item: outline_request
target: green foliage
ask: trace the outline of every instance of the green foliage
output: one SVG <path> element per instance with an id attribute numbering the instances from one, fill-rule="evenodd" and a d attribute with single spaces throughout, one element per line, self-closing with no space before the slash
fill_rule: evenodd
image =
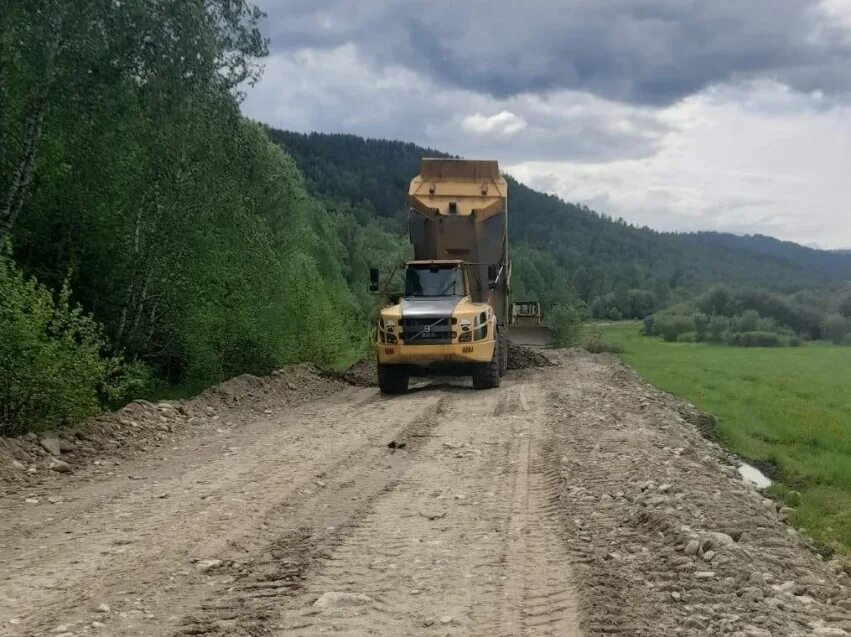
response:
<path id="1" fill-rule="evenodd" d="M 654 319 L 654 333 L 660 335 L 667 342 L 677 342 L 679 335 L 692 331 L 694 328 L 693 320 L 687 316 L 671 314 L 658 314 Z"/>
<path id="2" fill-rule="evenodd" d="M 834 313 L 826 316 L 823 322 L 823 331 L 825 337 L 835 344 L 843 344 L 851 329 L 851 320 L 838 313 Z"/>
<path id="3" fill-rule="evenodd" d="M 602 334 L 602 330 L 597 325 L 592 325 L 588 330 L 582 344 L 583 349 L 591 353 L 606 353 L 621 354 L 624 350 L 623 346 L 619 343 L 603 339 Z"/>
<path id="4" fill-rule="evenodd" d="M 70 302 L 70 289 L 64 285 L 56 300 L 46 287 L 24 276 L 4 249 L 0 254 L 0 435 L 12 435 L 31 429 L 44 429 L 75 421 L 96 413 L 104 401 L 119 402 L 144 390 L 148 380 L 147 369 L 140 364 L 126 364 L 120 357 L 107 354 L 107 344 L 100 326 L 79 307 Z"/>
<path id="5" fill-rule="evenodd" d="M 788 341 L 784 341 L 780 335 L 772 332 L 751 331 L 728 333 L 726 342 L 730 345 L 742 347 L 779 347 L 788 344 Z"/>
<path id="6" fill-rule="evenodd" d="M 552 340 L 552 346 L 561 348 L 574 346 L 578 342 L 581 329 L 582 318 L 580 313 L 575 306 L 557 305 L 548 313 L 548 318 L 553 335 Z"/>
<path id="7" fill-rule="evenodd" d="M 802 347 L 755 350 L 700 344 L 666 344 L 659 340 L 640 336 L 638 324 L 621 323 L 602 327 L 603 338 L 623 344 L 625 360 L 658 387 L 682 397 L 717 417 L 719 433 L 733 451 L 756 462 L 772 460 L 779 468 L 781 484 L 776 489 L 799 491 L 787 503 L 797 507 L 791 519 L 795 525 L 806 527 L 808 533 L 846 554 L 851 554 L 851 464 L 851 435 L 847 426 L 851 419 L 851 358 L 845 348 L 819 343 L 810 343 Z"/>
<path id="8" fill-rule="evenodd" d="M 700 342 L 705 341 L 707 337 L 707 333 L 711 319 L 706 314 L 700 313 L 694 314 L 693 320 L 695 336 L 695 340 Z"/>

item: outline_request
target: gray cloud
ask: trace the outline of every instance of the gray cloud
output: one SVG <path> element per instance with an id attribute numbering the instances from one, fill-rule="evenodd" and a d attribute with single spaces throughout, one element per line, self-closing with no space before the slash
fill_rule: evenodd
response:
<path id="1" fill-rule="evenodd" d="M 330 0 L 261 0 L 269 15 L 266 28 L 276 52 L 308 47 L 332 49 L 351 42 L 376 65 L 403 65 L 428 77 L 432 82 L 504 98 L 524 93 L 560 90 L 588 91 L 607 99 L 650 105 L 667 105 L 713 84 L 768 76 L 799 90 L 844 93 L 851 88 L 851 79 L 847 71 L 851 56 L 847 27 L 812 0 L 611 0 L 542 0 L 519 3 L 508 0 L 457 3 L 446 0 L 425 3 L 364 0 L 337 3 Z"/>
<path id="2" fill-rule="evenodd" d="M 303 131 L 347 132 L 366 136 L 408 140 L 462 155 L 497 155 L 505 161 L 520 161 L 529 158 L 592 161 L 645 157 L 654 153 L 672 128 L 655 110 L 608 102 L 585 92 L 559 91 L 545 95 L 525 94 L 499 99 L 465 89 L 442 86 L 402 66 L 378 66 L 351 44 L 332 49 L 274 53 L 266 62 L 265 79 L 248 94 L 245 109 L 251 116 L 276 126 Z"/>

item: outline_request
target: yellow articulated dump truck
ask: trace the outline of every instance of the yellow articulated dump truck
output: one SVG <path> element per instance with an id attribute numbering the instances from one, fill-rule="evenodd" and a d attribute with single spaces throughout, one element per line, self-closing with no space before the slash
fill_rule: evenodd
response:
<path id="1" fill-rule="evenodd" d="M 507 335 L 510 264 L 508 256 L 507 215 L 507 181 L 500 175 L 497 162 L 450 159 L 422 159 L 420 173 L 411 182 L 409 192 L 409 232 L 415 258 L 404 266 L 405 293 L 398 300 L 380 309 L 377 330 L 378 381 L 382 393 L 401 393 L 407 390 L 410 377 L 436 373 L 472 376 L 473 386 L 478 389 L 496 388 L 507 367 Z M 378 270 L 371 269 L 371 289 L 378 291 Z"/>

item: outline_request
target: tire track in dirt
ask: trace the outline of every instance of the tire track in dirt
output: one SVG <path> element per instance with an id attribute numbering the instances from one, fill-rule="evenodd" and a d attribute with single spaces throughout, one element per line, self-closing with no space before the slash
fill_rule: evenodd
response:
<path id="1" fill-rule="evenodd" d="M 72 488 L 63 494 L 62 517 L 40 519 L 4 537 L 0 565 L 15 576 L 0 582 L 0 615 L 17 619 L 10 635 L 44 634 L 62 625 L 74 630 L 93 621 L 106 622 L 113 634 L 167 634 L 181 608 L 193 608 L 193 600 L 209 591 L 211 580 L 228 579 L 224 571 L 276 540 L 281 519 L 291 514 L 293 505 L 322 490 L 321 477 L 387 454 L 386 444 L 398 431 L 421 426 L 419 419 L 433 410 L 440 396 L 420 394 L 405 398 L 406 409 L 388 419 L 389 404 L 370 390 L 348 390 L 324 402 L 325 409 L 309 407 L 289 411 L 280 420 L 272 416 L 254 427 L 228 432 L 188 447 L 181 461 L 162 469 L 137 467 L 134 481 L 121 477 L 106 482 Z M 207 571 L 202 563 L 207 559 L 222 559 L 222 565 Z M 94 611 L 103 602 L 115 610 L 110 617 Z"/>
<path id="2" fill-rule="evenodd" d="M 578 635 L 576 609 L 564 547 L 556 530 L 553 502 L 556 477 L 544 467 L 537 430 L 538 414 L 529 412 L 531 403 L 538 411 L 540 407 L 523 384 L 507 384 L 496 401 L 485 393 L 451 390 L 452 401 L 441 402 L 441 419 L 429 444 L 419 450 L 410 469 L 398 485 L 373 503 L 373 509 L 359 527 L 307 576 L 304 589 L 286 603 L 276 635 L 478 635 L 492 637 L 512 637 L 516 635 Z"/>
<path id="3" fill-rule="evenodd" d="M 360 521 L 374 500 L 393 488 L 406 468 L 408 454 L 416 451 L 436 424 L 439 412 L 446 397 L 431 395 L 422 414 L 388 436 L 391 440 L 406 440 L 405 452 L 393 453 L 384 446 L 358 455 L 354 464 L 350 458 L 337 466 L 329 467 L 325 473 L 333 477 L 318 490 L 306 498 L 284 502 L 270 519 L 261 537 L 256 539 L 254 552 L 259 558 L 225 563 L 215 570 L 221 584 L 207 593 L 204 601 L 196 602 L 197 610 L 185 615 L 174 635 L 254 635 L 267 633 L 277 619 L 277 610 L 284 599 L 300 592 L 308 572 L 316 562 L 325 559 L 327 554 L 353 534 L 357 535 Z"/>

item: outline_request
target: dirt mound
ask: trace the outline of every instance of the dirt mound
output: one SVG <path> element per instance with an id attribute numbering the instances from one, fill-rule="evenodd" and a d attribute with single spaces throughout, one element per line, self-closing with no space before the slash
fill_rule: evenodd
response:
<path id="1" fill-rule="evenodd" d="M 509 341 L 508 344 L 508 370 L 519 370 L 552 366 L 555 364 L 541 352 L 531 348 L 515 344 Z"/>
<path id="2" fill-rule="evenodd" d="M 334 375 L 334 377 L 356 387 L 373 387 L 377 385 L 377 363 L 373 357 L 362 359 L 340 374 Z"/>
<path id="3" fill-rule="evenodd" d="M 31 486 L 92 465 L 97 466 L 105 464 L 104 457 L 116 463 L 156 447 L 169 445 L 181 436 L 197 434 L 201 431 L 232 427 L 257 418 L 257 414 L 271 414 L 275 409 L 326 396 L 344 386 L 337 379 L 329 378 L 312 365 L 300 365 L 276 371 L 264 378 L 245 373 L 208 389 L 188 400 L 151 402 L 146 400 L 135 400 L 116 412 L 102 414 L 84 423 L 57 431 L 30 433 L 14 438 L 0 438 L 0 484 L 8 484 L 10 490 Z"/>

